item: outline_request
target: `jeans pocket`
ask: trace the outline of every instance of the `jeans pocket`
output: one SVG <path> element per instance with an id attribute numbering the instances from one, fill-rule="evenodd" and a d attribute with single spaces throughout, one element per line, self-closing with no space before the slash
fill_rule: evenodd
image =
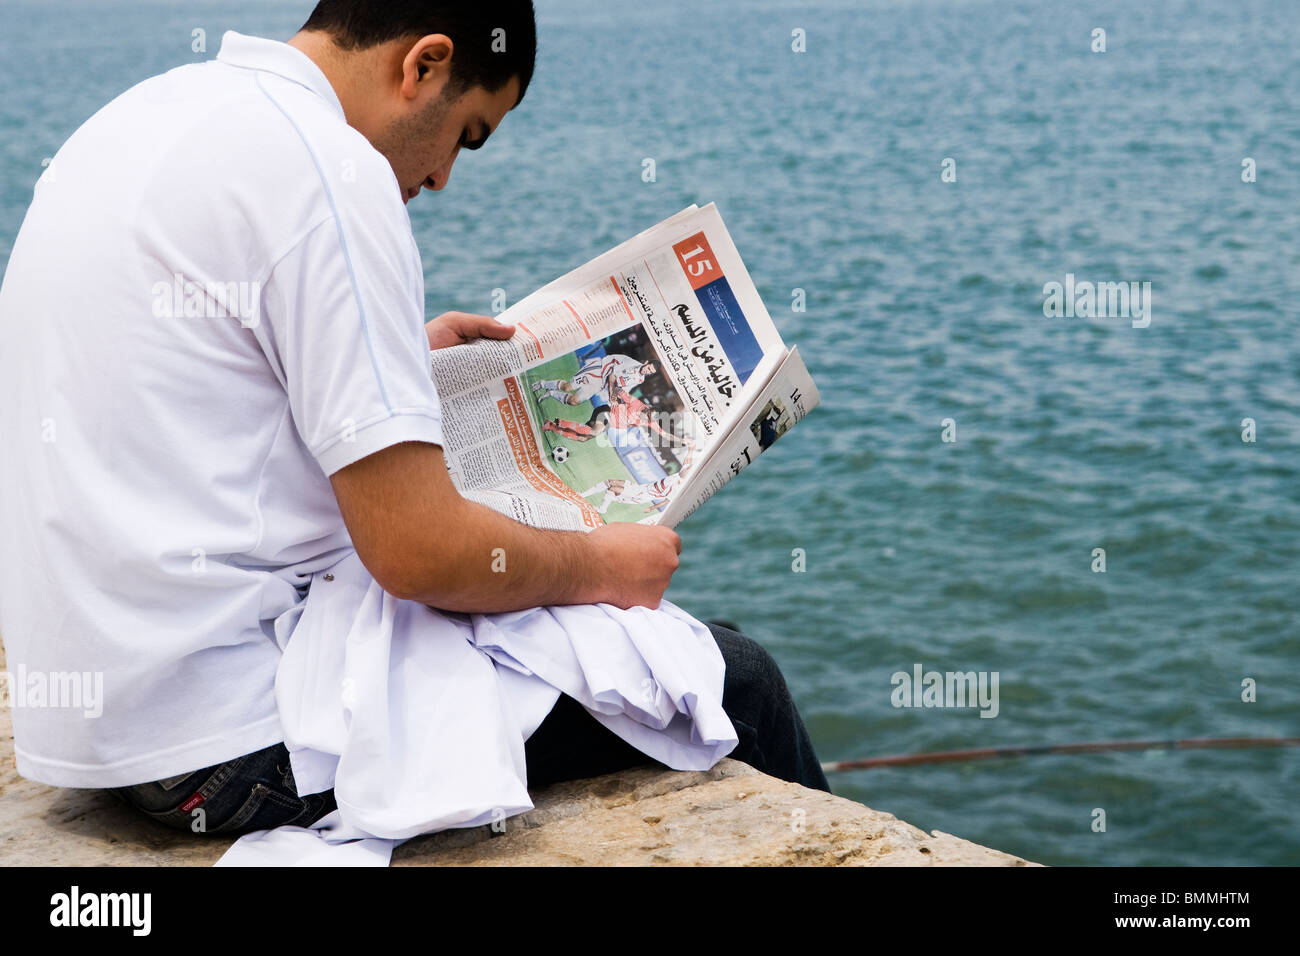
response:
<path id="1" fill-rule="evenodd" d="M 156 809 L 160 788 L 154 783 L 118 788 L 113 788 L 109 791 L 137 812 L 171 828 L 196 832 L 204 832 L 201 824 L 195 829 L 195 821 L 203 818 L 185 805 L 168 809 Z"/>
<path id="2" fill-rule="evenodd" d="M 263 783 L 253 785 L 247 798 L 230 818 L 208 832 L 222 834 L 269 829 L 287 824 L 303 816 L 308 808 L 302 798 L 285 794 Z"/>
<path id="3" fill-rule="evenodd" d="M 141 813 L 166 826 L 196 833 L 217 834 L 237 834 L 289 825 L 307 826 L 335 808 L 332 791 L 300 797 L 297 792 L 289 753 L 282 743 L 204 770 L 150 783 L 110 789 L 114 794 Z"/>

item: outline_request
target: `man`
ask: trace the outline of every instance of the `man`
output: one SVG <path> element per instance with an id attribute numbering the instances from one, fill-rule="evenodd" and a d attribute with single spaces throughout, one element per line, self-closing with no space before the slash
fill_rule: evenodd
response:
<path id="1" fill-rule="evenodd" d="M 644 513 L 649 514 L 660 509 L 664 505 L 681 482 L 686 467 L 684 464 L 682 470 L 649 483 L 635 483 L 626 479 L 612 478 L 599 483 L 581 494 L 582 498 L 588 498 L 600 492 L 604 492 L 602 500 L 596 507 L 602 515 L 606 513 L 610 504 L 617 501 L 626 504 L 645 504 Z"/>
<path id="2" fill-rule="evenodd" d="M 653 361 L 640 361 L 624 355 L 615 355 L 595 356 L 585 362 L 570 380 L 541 380 L 533 383 L 532 388 L 539 398 L 548 397 L 569 405 L 580 405 L 602 392 L 609 393 L 616 388 L 629 390 L 641 384 L 647 376 L 655 372 L 656 366 Z"/>
<path id="3" fill-rule="evenodd" d="M 574 441 L 585 442 L 609 430 L 619 433 L 625 433 L 637 428 L 644 429 L 647 439 L 657 435 L 666 446 L 683 445 L 691 449 L 695 442 L 688 436 L 675 434 L 664 429 L 658 424 L 650 407 L 621 387 L 616 386 L 611 390 L 610 403 L 597 405 L 586 423 L 556 418 L 543 424 L 543 431 L 553 431 Z"/>
<path id="4" fill-rule="evenodd" d="M 0 464 L 0 620 L 10 672 L 53 678 L 103 677 L 103 714 L 92 719 L 74 706 L 15 707 L 15 751 L 20 774 L 55 786 L 107 788 L 162 822 L 189 828 L 189 808 L 204 804 L 207 832 L 236 833 L 315 821 L 333 808 L 333 793 L 297 794 L 276 708 L 277 631 L 291 622 L 313 575 L 354 551 L 377 583 L 394 596 L 451 612 L 492 612 L 571 603 L 657 607 L 678 561 L 680 539 L 669 529 L 620 524 L 582 534 L 534 530 L 460 497 L 448 478 L 428 350 L 513 332 L 485 317 L 448 312 L 424 324 L 423 273 L 405 205 L 424 189 L 443 190 L 461 149 L 479 149 L 524 94 L 533 71 L 536 27 L 528 0 L 324 0 L 288 44 L 227 33 L 217 59 L 148 79 L 107 105 L 71 136 L 38 186 L 0 287 L 0 430 L 9 446 Z M 719 627 L 713 631 L 727 663 L 724 703 L 742 740 L 733 755 L 771 773 L 827 788 L 776 665 L 754 642 Z M 599 773 L 646 760 L 564 696 L 528 743 L 529 785 Z M 488 570 L 494 547 L 511 554 L 507 571 Z"/>

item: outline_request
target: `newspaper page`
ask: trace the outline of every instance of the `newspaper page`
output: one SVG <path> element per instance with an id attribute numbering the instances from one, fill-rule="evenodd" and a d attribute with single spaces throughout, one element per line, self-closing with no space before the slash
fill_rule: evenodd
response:
<path id="1" fill-rule="evenodd" d="M 431 371 L 443 405 L 444 453 L 452 479 L 463 495 L 534 526 L 587 531 L 611 520 L 657 523 L 685 488 L 712 489 L 718 476 L 702 471 L 789 356 L 713 204 L 700 208 L 692 206 L 538 290 L 497 317 L 517 327 L 510 341 L 485 340 L 431 353 Z"/>
<path id="2" fill-rule="evenodd" d="M 795 346 L 766 385 L 745 408 L 737 425 L 694 470 L 690 479 L 670 502 L 657 523 L 674 527 L 697 509 L 705 501 L 755 461 L 758 456 L 820 404 L 820 394 Z"/>

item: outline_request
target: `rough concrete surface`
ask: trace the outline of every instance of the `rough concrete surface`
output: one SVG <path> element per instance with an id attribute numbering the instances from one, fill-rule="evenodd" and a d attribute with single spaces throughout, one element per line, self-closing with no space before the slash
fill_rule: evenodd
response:
<path id="1" fill-rule="evenodd" d="M 919 866 L 949 865 L 1024 866 L 1024 860 L 936 831 L 929 834 L 888 814 L 851 801 L 769 777 L 738 761 L 725 759 L 707 772 L 678 772 L 652 766 L 552 786 L 533 794 L 535 809 L 503 821 L 497 833 L 491 827 L 451 830 L 411 840 L 394 851 L 393 865 L 499 865 L 503 866 L 600 865 Z M 174 831 L 144 818 L 101 791 L 51 788 L 19 778 L 14 762 L 11 711 L 0 705 L 0 865 L 159 866 L 211 866 L 233 840 Z"/>

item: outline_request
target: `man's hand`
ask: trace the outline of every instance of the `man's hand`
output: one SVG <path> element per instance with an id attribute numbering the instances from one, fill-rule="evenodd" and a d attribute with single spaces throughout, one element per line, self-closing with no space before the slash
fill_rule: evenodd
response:
<path id="1" fill-rule="evenodd" d="M 455 311 L 451 311 L 442 314 L 427 323 L 426 328 L 430 349 L 434 350 L 467 343 L 479 338 L 508 339 L 514 334 L 515 326 L 502 324 L 491 317 Z"/>
<path id="2" fill-rule="evenodd" d="M 591 603 L 609 603 L 624 609 L 634 606 L 658 607 L 673 574 L 678 567 L 681 544 L 680 536 L 669 528 L 631 523 L 610 523 L 587 533 L 588 539 L 595 548 L 598 572 L 592 582 Z"/>

